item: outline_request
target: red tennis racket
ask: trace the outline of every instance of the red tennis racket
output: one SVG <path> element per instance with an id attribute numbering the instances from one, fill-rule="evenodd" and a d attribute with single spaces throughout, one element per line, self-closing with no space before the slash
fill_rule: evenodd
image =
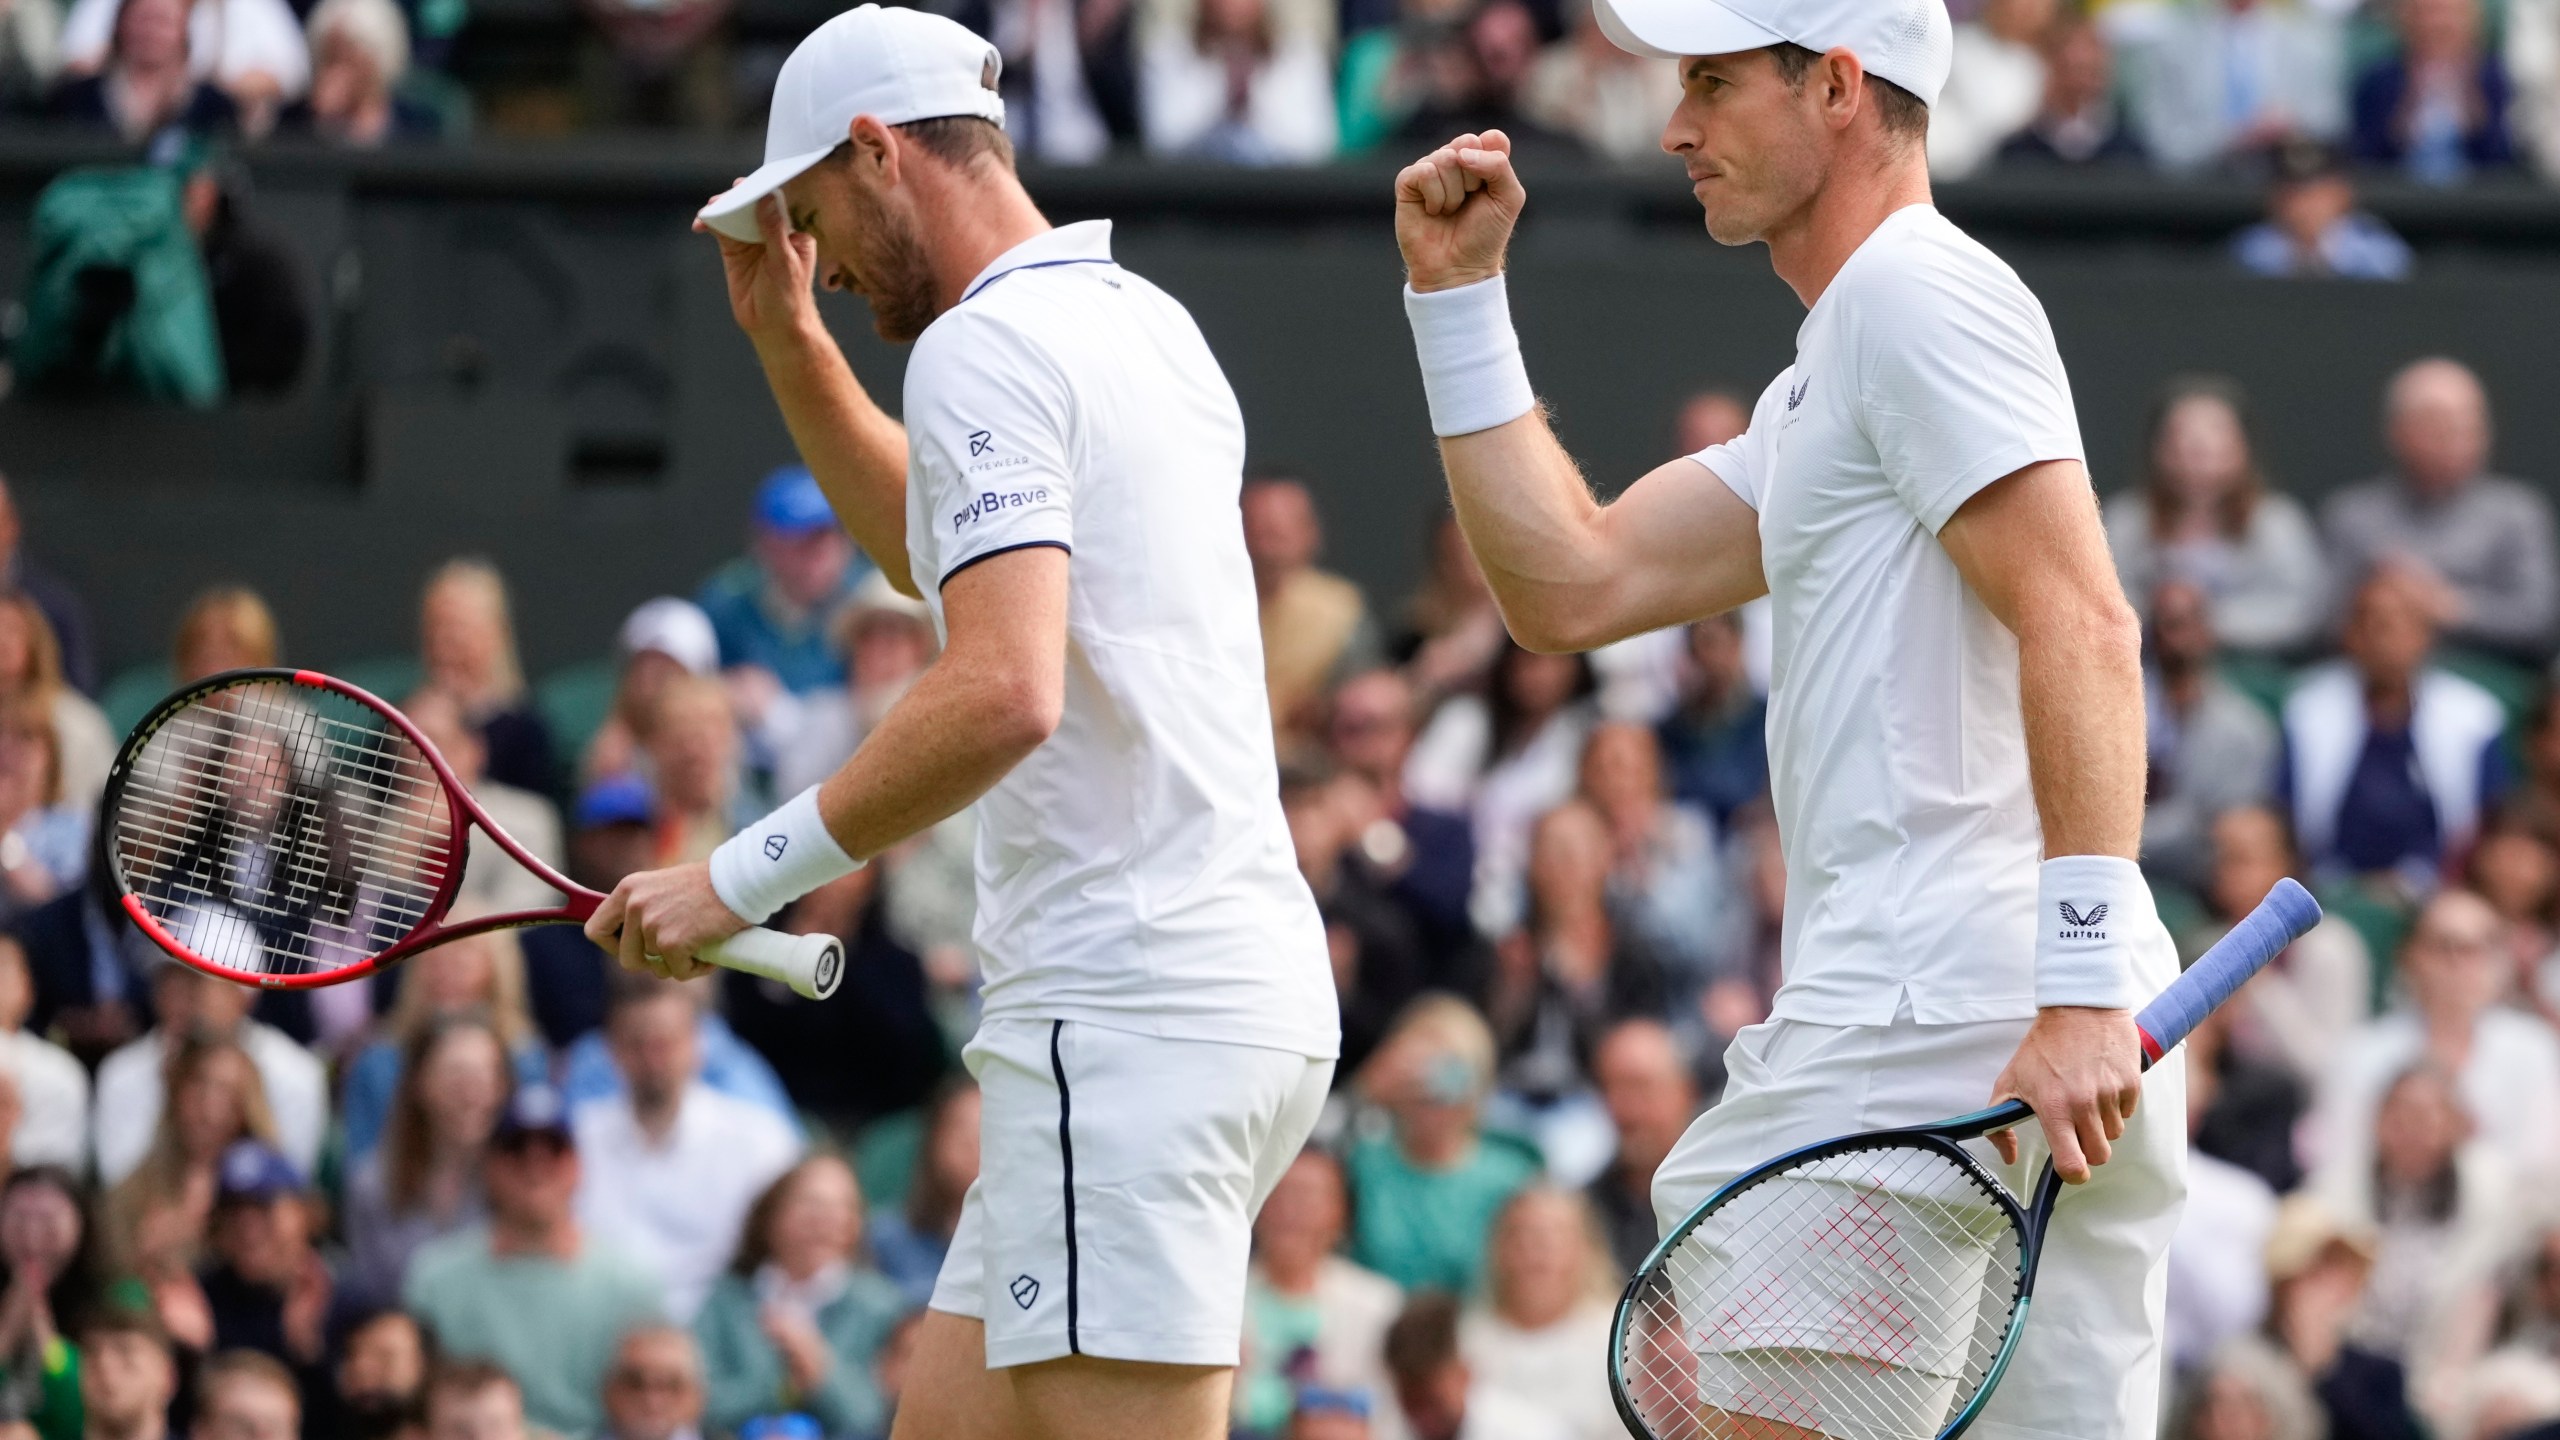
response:
<path id="1" fill-rule="evenodd" d="M 153 941 L 183 963 L 220 978 L 265 988 L 310 988 L 352 980 L 449 940 L 503 929 L 584 922 L 605 899 L 540 861 L 495 824 L 410 719 L 361 688 L 308 670 L 252 669 L 220 673 L 174 693 L 141 722 L 114 762 L 103 798 L 107 859 L 125 911 Z M 842 979 L 843 950 L 837 938 L 749 928 L 701 952 L 717 965 L 780 981 L 805 998 L 826 999 Z M 515 860 L 568 898 L 564 906 L 444 923 L 463 881 L 471 825 L 478 826 Z"/>

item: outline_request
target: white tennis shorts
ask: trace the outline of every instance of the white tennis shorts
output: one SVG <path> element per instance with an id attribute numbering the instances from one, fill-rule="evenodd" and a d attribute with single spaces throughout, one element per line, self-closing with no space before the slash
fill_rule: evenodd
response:
<path id="1" fill-rule="evenodd" d="M 2065 1188 L 2051 1222 L 2032 1307 L 2012 1365 L 1969 1435 L 2067 1440 L 2152 1440 L 2162 1379 L 2166 1254 L 2185 1190 L 2185 1088 L 2182 1058 L 2175 1052 L 2149 1072 L 2136 1116 L 2088 1185 Z M 1655 1175 L 1652 1199 L 1664 1234 L 1726 1181 L 1787 1150 L 1841 1134 L 1944 1119 L 1982 1107 L 2029 1024 L 2024 1020 L 1928 1026 L 1910 1019 L 1883 1026 L 1832 1026 L 1776 1019 L 1744 1030 L 1727 1052 L 1729 1083 L 1722 1102 L 1695 1121 Z M 1861 1375 L 1860 1389 L 1873 1389 L 1879 1367 L 1858 1348 L 1789 1335 L 1699 1356 L 1698 1380 L 1708 1403 L 1750 1414 L 1765 1408 L 1748 1397 L 1820 1395 L 1831 1388 L 1805 1376 L 1804 1366 L 1837 1365 Z M 1855 1440 L 1935 1431 L 1914 1417 L 1943 1414 L 1954 1356 L 1897 1369 L 1909 1412 L 1838 1416 L 1793 1413 L 1769 1417 Z M 2044 1159 L 2044 1145 L 2031 1125 L 2018 1166 L 2003 1167 L 1985 1143 L 1972 1147 L 2023 1202 Z M 2166 987 L 2176 968 L 2165 944 L 2144 962 L 2146 989 Z"/>
<path id="2" fill-rule="evenodd" d="M 983 1092 L 981 1163 L 930 1301 L 930 1308 L 983 1321 L 990 1369 L 1080 1355 L 1154 1363 L 1225 1366 L 1238 1364 L 1252 1220 L 1313 1129 L 1328 1093 L 1334 1062 L 1275 1049 L 1159 1038 L 1072 1021 L 998 1019 L 984 1022 L 963 1057 Z"/>

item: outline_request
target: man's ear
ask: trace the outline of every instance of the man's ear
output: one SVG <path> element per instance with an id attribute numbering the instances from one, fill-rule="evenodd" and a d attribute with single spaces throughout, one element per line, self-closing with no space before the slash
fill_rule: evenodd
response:
<path id="1" fill-rule="evenodd" d="M 1836 129 L 1846 128 L 1859 111 L 1863 98 L 1863 67 L 1854 54 L 1845 48 L 1836 48 L 1820 56 L 1816 78 L 1821 86 L 1821 99 L 1827 121 Z"/>
<path id="2" fill-rule="evenodd" d="M 849 160 L 870 169 L 882 184 L 893 186 L 897 183 L 901 168 L 901 140 L 894 130 L 869 113 L 855 116 L 848 126 L 847 137 L 854 150 Z"/>

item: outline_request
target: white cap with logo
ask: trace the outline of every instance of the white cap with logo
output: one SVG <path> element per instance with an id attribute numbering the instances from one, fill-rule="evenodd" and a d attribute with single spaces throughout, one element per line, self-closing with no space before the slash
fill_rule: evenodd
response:
<path id="1" fill-rule="evenodd" d="M 1943 0 L 1594 0 L 1596 17 L 1604 33 L 1621 48 L 1640 55 L 1669 58 L 1731 54 L 1789 42 L 1819 53 L 1842 47 L 1856 56 L 1865 70 L 1910 92 L 1924 103 L 1934 107 L 1952 64 L 1952 24 Z"/>
<path id="2" fill-rule="evenodd" d="M 763 165 L 698 212 L 703 222 L 722 234 L 750 243 L 760 239 L 753 207 L 846 142 L 851 121 L 865 113 L 890 126 L 956 116 L 978 117 L 1002 125 L 1005 111 L 996 89 L 1002 63 L 997 48 L 955 21 L 919 10 L 865 4 L 829 19 L 798 44 L 782 66 L 773 91 Z"/>

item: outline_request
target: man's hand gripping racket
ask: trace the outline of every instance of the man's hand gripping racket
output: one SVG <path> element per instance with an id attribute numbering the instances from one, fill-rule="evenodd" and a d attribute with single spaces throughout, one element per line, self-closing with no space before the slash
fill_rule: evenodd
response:
<path id="1" fill-rule="evenodd" d="M 1845 1136 L 1781 1155 L 1721 1187 L 1669 1234 L 1626 1287 L 1611 1334 L 1611 1388 L 1624 1423 L 1639 1440 L 1951 1440 L 1973 1422 L 2008 1364 L 2027 1316 L 2046 1227 L 2064 1186 L 2049 1162 L 2025 1205 L 1964 1145 L 2032 1120 L 2030 1107 L 2017 1099 L 1935 1124 Z M 2321 918 L 2317 902 L 2290 878 L 2137 1016 L 2145 1068 L 2186 1038 L 2203 1019 Z"/>
<path id="2" fill-rule="evenodd" d="M 585 922 L 607 897 L 572 882 L 499 829 L 418 729 L 394 708 L 359 688 L 307 670 L 263 669 L 226 672 L 183 689 L 162 702 L 127 739 L 111 771 L 102 808 L 107 860 L 123 908 L 141 930 L 174 958 L 217 977 L 270 988 L 309 988 L 352 980 L 448 940 L 500 929 Z M 701 950 L 699 959 L 784 983 L 804 998 L 825 999 L 842 979 L 843 949 L 837 938 L 748 928 Z M 460 889 L 472 825 L 566 899 L 564 906 L 445 923 Z"/>

